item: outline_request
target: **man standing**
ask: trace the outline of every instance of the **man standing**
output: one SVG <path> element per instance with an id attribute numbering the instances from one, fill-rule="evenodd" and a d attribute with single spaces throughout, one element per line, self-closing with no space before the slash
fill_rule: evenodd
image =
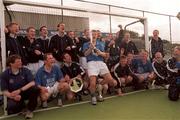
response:
<path id="1" fill-rule="evenodd" d="M 8 58 L 7 63 L 9 67 L 1 74 L 1 90 L 3 91 L 4 97 L 5 95 L 8 99 L 7 100 L 7 108 L 8 114 L 12 114 L 20 112 L 24 107 L 24 104 L 25 100 L 29 100 L 27 106 L 27 110 L 25 118 L 32 118 L 33 116 L 33 112 L 35 109 L 37 105 L 37 99 L 39 95 L 39 90 L 35 85 L 31 71 L 26 68 L 22 67 L 22 63 L 21 58 L 19 55 L 13 55 Z"/>
<path id="2" fill-rule="evenodd" d="M 164 58 L 163 42 L 159 36 L 159 31 L 158 30 L 154 30 L 153 32 L 153 36 L 151 42 L 151 53 L 152 57 L 151 55 L 153 61 L 154 58 L 156 53 L 159 52 L 163 55 Z"/>
<path id="3" fill-rule="evenodd" d="M 72 44 L 65 32 L 65 25 L 64 23 L 60 23 L 57 25 L 58 33 L 59 34 L 54 35 L 51 39 L 49 49 L 50 47 L 50 52 L 54 53 L 53 54 L 53 55 L 57 61 L 61 63 L 63 62 L 63 58 L 62 57 L 63 53 L 68 52 L 72 51 L 71 50 L 71 46 Z"/>
<path id="4" fill-rule="evenodd" d="M 138 50 L 135 44 L 135 43 L 130 40 L 130 33 L 128 32 L 127 31 L 124 35 L 123 41 L 121 43 L 119 49 L 120 47 L 120 56 L 123 55 L 127 56 L 128 53 L 137 54 L 138 54 Z"/>
<path id="5" fill-rule="evenodd" d="M 119 60 L 119 56 L 120 58 L 119 54 L 120 56 L 119 51 L 120 53 L 119 49 L 119 45 L 118 47 L 115 43 L 116 42 L 112 35 L 113 34 L 109 34 L 108 42 L 107 40 L 105 45 L 106 47 L 105 46 L 106 53 L 107 51 L 109 53 L 109 57 L 106 63 L 107 63 L 108 68 L 112 71 L 111 68 L 113 68 L 113 66 L 117 64 Z"/>
<path id="6" fill-rule="evenodd" d="M 39 43 L 41 47 L 42 53 L 43 54 L 50 52 L 49 51 L 49 44 L 50 40 L 48 36 L 48 31 L 46 26 L 41 26 L 40 29 L 40 36 L 37 40 Z"/>
<path id="7" fill-rule="evenodd" d="M 29 70 L 31 70 L 33 75 L 35 75 L 37 71 L 43 64 L 43 61 L 42 63 L 41 59 L 43 55 L 43 54 L 40 43 L 35 39 L 35 28 L 33 27 L 28 27 L 26 31 L 27 31 L 27 35 L 24 40 L 22 46 L 23 44 L 23 50 L 25 51 L 27 62 L 28 63 L 27 66 Z"/>
<path id="8" fill-rule="evenodd" d="M 108 69 L 106 64 L 104 62 L 104 58 L 105 58 L 109 55 L 103 51 L 105 51 L 105 45 L 103 41 L 97 40 L 97 34 L 95 30 L 93 30 L 92 33 L 92 42 L 88 42 L 83 45 L 83 50 L 85 55 L 87 59 L 88 65 L 88 74 L 90 78 L 90 85 L 89 89 L 91 94 L 91 99 L 92 105 L 96 105 L 97 103 L 96 95 L 95 94 L 96 88 L 96 84 L 98 75 L 102 76 L 103 78 L 102 84 L 109 84 L 109 86 L 113 87 L 117 85 L 117 83 L 112 77 Z"/>
<path id="9" fill-rule="evenodd" d="M 10 23 L 8 27 L 9 29 L 9 33 L 6 37 L 6 53 L 7 57 L 11 55 L 16 54 L 20 55 L 23 63 L 25 66 L 27 63 L 24 52 L 22 48 L 22 45 L 21 45 L 24 38 L 21 36 L 19 36 L 17 35 L 19 31 L 19 25 L 16 23 Z"/>
<path id="10" fill-rule="evenodd" d="M 69 53 L 71 56 L 73 61 L 78 62 L 79 62 L 79 56 L 78 55 L 80 47 L 80 40 L 79 40 L 77 36 L 76 38 L 75 32 L 71 31 L 69 31 L 68 34 L 69 38 L 71 42 L 71 51 L 69 51 Z"/>
<path id="11" fill-rule="evenodd" d="M 81 65 L 83 68 L 83 69 L 87 70 L 87 60 L 85 56 L 84 57 L 83 48 L 84 43 L 89 42 L 90 41 L 89 30 L 90 29 L 85 29 L 83 33 L 83 36 L 81 37 L 79 37 L 80 42 L 79 55 L 80 56 L 79 61 Z"/>
<path id="12" fill-rule="evenodd" d="M 124 36 L 124 31 L 122 25 L 118 25 L 118 26 L 120 30 L 115 34 L 117 35 L 116 38 L 116 45 L 119 46 Z"/>

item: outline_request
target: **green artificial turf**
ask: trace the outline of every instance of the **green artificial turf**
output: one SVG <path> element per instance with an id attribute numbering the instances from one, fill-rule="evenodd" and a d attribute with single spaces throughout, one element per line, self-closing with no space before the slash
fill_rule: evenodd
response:
<path id="1" fill-rule="evenodd" d="M 121 97 L 117 97 L 105 100 L 104 102 L 100 103 L 99 103 L 95 106 L 90 105 L 90 103 L 87 103 L 73 106 L 65 107 L 47 111 L 39 112 L 38 112 L 34 114 L 34 118 L 31 120 L 179 120 L 180 118 L 180 101 L 175 102 L 169 101 L 167 95 L 167 91 L 163 90 L 149 90 L 147 91 L 141 92 L 128 95 Z M 24 116 L 15 116 L 17 117 L 7 118 L 4 120 L 24 120 Z"/>

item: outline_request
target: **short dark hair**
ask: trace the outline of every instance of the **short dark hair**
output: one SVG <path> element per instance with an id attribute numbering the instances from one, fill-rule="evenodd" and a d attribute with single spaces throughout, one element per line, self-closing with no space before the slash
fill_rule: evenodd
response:
<path id="1" fill-rule="evenodd" d="M 43 28 L 47 28 L 47 26 L 41 26 L 39 30 L 42 31 Z"/>
<path id="2" fill-rule="evenodd" d="M 134 55 L 132 52 L 128 52 L 127 55 L 131 54 Z"/>
<path id="3" fill-rule="evenodd" d="M 172 49 L 175 50 L 176 49 L 180 51 L 180 46 L 176 46 Z"/>
<path id="4" fill-rule="evenodd" d="M 13 54 L 15 55 L 12 55 L 7 58 L 7 63 L 6 61 L 7 66 L 10 66 L 11 63 L 15 63 L 15 60 L 20 59 L 22 58 L 17 54 Z"/>
<path id="5" fill-rule="evenodd" d="M 65 55 L 68 54 L 70 57 L 71 55 L 69 53 L 65 52 L 64 54 L 63 52 L 62 58 L 65 59 Z"/>
<path id="6" fill-rule="evenodd" d="M 91 30 L 91 32 L 97 32 L 97 30 Z"/>
<path id="7" fill-rule="evenodd" d="M 43 60 L 47 60 L 47 56 L 52 55 L 54 54 L 50 53 L 45 53 L 43 57 Z"/>
<path id="8" fill-rule="evenodd" d="M 11 22 L 8 26 L 8 27 L 12 27 L 13 25 L 17 25 L 19 24 L 15 22 Z"/>
<path id="9" fill-rule="evenodd" d="M 66 25 L 62 22 L 61 22 L 59 23 L 58 23 L 57 27 L 58 27 L 62 24 Z"/>
<path id="10" fill-rule="evenodd" d="M 143 52 L 150 53 L 145 49 L 140 49 L 140 53 Z"/>
<path id="11" fill-rule="evenodd" d="M 88 29 L 84 29 L 84 33 L 90 30 Z"/>
<path id="12" fill-rule="evenodd" d="M 27 28 L 26 31 L 27 32 L 31 31 L 29 30 L 32 29 L 36 30 L 35 27 L 31 26 Z"/>
<path id="13" fill-rule="evenodd" d="M 131 35 L 129 31 L 125 31 L 124 35 L 127 34 Z"/>
<path id="14" fill-rule="evenodd" d="M 128 58 L 124 55 L 123 54 L 120 58 L 120 60 L 125 59 L 126 59 Z"/>
<path id="15" fill-rule="evenodd" d="M 68 36 L 71 32 L 75 32 L 73 31 L 71 31 L 71 30 L 67 32 Z"/>
<path id="16" fill-rule="evenodd" d="M 159 30 L 156 29 L 152 31 L 155 32 L 155 31 L 159 33 Z"/>

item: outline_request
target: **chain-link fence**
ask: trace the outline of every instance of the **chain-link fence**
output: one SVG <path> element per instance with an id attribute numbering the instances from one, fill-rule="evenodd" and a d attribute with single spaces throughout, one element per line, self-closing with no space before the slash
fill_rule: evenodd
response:
<path id="1" fill-rule="evenodd" d="M 1 23 L 1 46 L 5 46 L 5 36 L 3 36 L 4 26 L 11 22 L 17 22 L 20 26 L 20 33 L 18 34 L 24 35 L 26 34 L 26 30 L 29 26 L 33 26 L 37 29 L 36 35 L 38 38 L 39 34 L 39 28 L 44 25 L 47 26 L 49 33 L 49 37 L 55 34 L 57 30 L 57 24 L 64 21 L 66 31 L 74 31 L 76 34 L 76 36 L 82 36 L 84 29 L 91 29 L 100 30 L 102 34 L 102 37 L 106 38 L 109 33 L 113 33 L 114 37 L 120 29 L 117 25 L 122 25 L 124 30 L 125 29 L 131 32 L 131 38 L 135 43 L 139 49 L 144 48 L 148 46 L 147 37 L 152 35 L 153 30 L 156 29 L 160 31 L 160 36 L 163 40 L 166 57 L 167 59 L 171 54 L 171 50 L 173 46 L 177 45 L 180 39 L 178 32 L 180 31 L 180 23 L 176 16 L 169 15 L 156 13 L 152 12 L 128 8 L 105 4 L 91 2 L 87 1 L 79 0 L 46 0 L 47 2 L 42 3 L 42 2 L 38 4 L 38 2 L 34 0 L 34 2 L 30 1 L 12 0 L 4 0 L 4 5 L 1 3 L 1 17 L 5 19 L 5 23 L 2 19 Z M 6 59 L 5 58 L 5 51 L 3 48 L 4 53 L 2 59 L 5 63 Z M 144 20 L 148 20 L 148 22 L 144 22 Z M 4 6 L 6 7 L 4 12 Z M 2 114 L 2 109 L 0 111 Z"/>

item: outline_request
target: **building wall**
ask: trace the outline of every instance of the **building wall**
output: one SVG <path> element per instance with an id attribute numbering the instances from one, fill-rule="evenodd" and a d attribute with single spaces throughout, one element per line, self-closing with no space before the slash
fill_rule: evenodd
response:
<path id="1" fill-rule="evenodd" d="M 39 30 L 40 26 L 45 25 L 47 26 L 49 30 L 56 30 L 57 26 L 58 23 L 62 21 L 62 16 L 60 15 L 52 15 L 46 14 L 32 13 L 18 12 L 14 11 L 12 12 L 10 11 L 13 21 L 18 23 L 20 25 L 21 29 L 25 29 L 30 26 L 34 26 L 37 30 L 38 28 Z M 83 17 L 77 17 L 67 16 L 63 16 L 63 21 L 65 24 L 66 31 L 72 30 L 73 31 L 83 31 L 85 29 L 89 28 L 89 18 Z M 10 21 L 8 16 L 6 12 L 5 15 L 5 19 L 7 25 Z"/>

